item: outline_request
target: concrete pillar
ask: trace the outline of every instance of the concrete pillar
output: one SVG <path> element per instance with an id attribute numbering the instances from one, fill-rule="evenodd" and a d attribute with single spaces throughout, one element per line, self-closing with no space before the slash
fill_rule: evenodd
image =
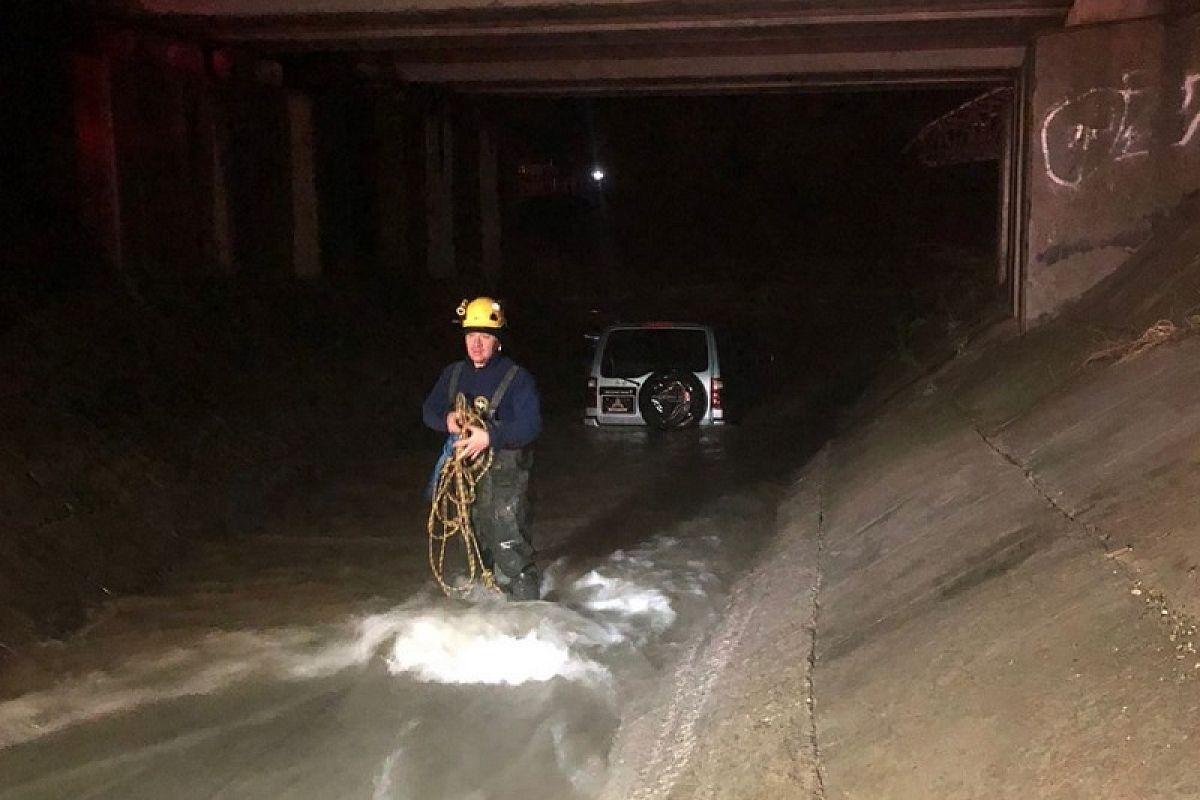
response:
<path id="1" fill-rule="evenodd" d="M 1067 19 L 1067 26 L 1085 25 L 1143 18 L 1161 15 L 1167 12 L 1167 0 L 1075 0 Z"/>
<path id="2" fill-rule="evenodd" d="M 231 275 L 234 271 L 233 238 L 231 220 L 229 176 L 228 172 L 229 156 L 229 133 L 227 111 L 218 92 L 210 85 L 203 91 L 200 101 L 200 124 L 204 150 L 207 191 L 207 254 L 213 271 L 223 275 Z"/>
<path id="3" fill-rule="evenodd" d="M 1173 209 L 1197 184 L 1196 173 L 1186 149 L 1175 144 L 1182 119 L 1178 75 L 1167 65 L 1186 62 L 1191 53 L 1172 51 L 1174 41 L 1162 20 L 1154 19 L 1089 26 L 1038 37 L 1035 44 L 1028 130 L 1030 134 L 1026 249 L 1022 319 L 1027 326 L 1040 324 L 1120 268 L 1152 236 L 1155 220 Z"/>
<path id="4" fill-rule="evenodd" d="M 444 111 L 432 111 L 425 116 L 425 190 L 427 229 L 427 266 L 430 275 L 441 278 L 453 277 L 456 272 L 454 239 L 453 186 L 454 161 L 453 154 L 453 129 L 449 114 Z"/>
<path id="5" fill-rule="evenodd" d="M 481 263 L 483 275 L 489 288 L 494 290 L 499 284 L 502 266 L 500 206 L 498 180 L 498 158 L 496 145 L 486 127 L 481 126 L 479 132 L 479 178 L 481 234 Z"/>
<path id="6" fill-rule="evenodd" d="M 127 277 L 125 269 L 116 139 L 114 120 L 111 64 L 107 57 L 77 54 L 72 61 L 77 166 L 82 198 L 82 219 L 86 229 L 99 249 L 106 264 L 123 278 Z"/>
<path id="7" fill-rule="evenodd" d="M 1004 116 L 1001 127 L 1003 137 L 1001 157 L 998 164 L 998 203 L 997 226 L 997 284 L 1002 286 L 1007 283 L 1010 273 L 1011 242 L 1009 236 L 1011 220 L 1013 195 L 1012 190 L 1013 143 L 1012 104 L 1020 101 L 1019 97 L 1015 97 L 1004 111 Z"/>
<path id="8" fill-rule="evenodd" d="M 408 213 L 408 176 L 405 168 L 407 163 L 406 110 L 403 95 L 388 93 L 378 98 L 375 110 L 375 122 L 377 135 L 378 259 L 380 268 L 386 273 L 400 273 L 407 267 L 409 226 Z"/>
<path id="9" fill-rule="evenodd" d="M 292 244 L 292 264 L 294 273 L 297 277 L 309 279 L 319 276 L 321 271 L 319 240 L 319 226 L 315 171 L 312 100 L 305 96 L 289 92 L 287 99 L 287 111 L 289 130 L 291 176 Z"/>
<path id="10" fill-rule="evenodd" d="M 1028 161 L 1031 153 L 1029 119 L 1032 85 L 1032 62 L 1028 57 L 1014 83 L 1013 101 L 1010 106 L 1009 171 L 1010 190 L 1008 194 L 1009 210 L 1006 234 L 1008 241 L 1008 273 L 1011 311 L 1024 330 L 1027 323 L 1025 314 L 1026 302 L 1027 249 L 1029 176 Z"/>

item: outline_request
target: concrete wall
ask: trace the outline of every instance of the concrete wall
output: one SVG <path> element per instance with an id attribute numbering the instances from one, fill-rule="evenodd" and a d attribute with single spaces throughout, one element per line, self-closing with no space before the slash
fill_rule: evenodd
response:
<path id="1" fill-rule="evenodd" d="M 498 212 L 491 207 L 484 260 L 481 206 L 495 202 L 496 174 L 479 183 L 480 152 L 477 108 L 451 101 L 444 92 L 425 92 L 416 100 L 408 89 L 375 85 L 335 71 L 311 73 L 270 61 L 147 34 L 122 31 L 98 36 L 73 58 L 77 170 L 83 194 L 81 205 L 89 243 L 137 295 L 141 283 L 169 283 L 202 275 L 241 276 L 252 281 L 372 273 L 402 275 L 415 282 L 479 272 L 485 259 L 493 283 L 500 267 Z"/>
<path id="2" fill-rule="evenodd" d="M 290 166 L 292 254 L 293 271 L 297 277 L 312 279 L 321 274 L 321 258 L 318 233 L 319 219 L 315 169 L 312 100 L 300 93 L 289 93 L 287 97 L 289 161 Z"/>
<path id="3" fill-rule="evenodd" d="M 270 86 L 241 86 L 224 93 L 229 112 L 230 157 L 228 167 L 236 272 L 261 276 L 286 274 L 292 254 L 290 164 L 290 134 L 286 97 L 278 88 Z"/>
<path id="4" fill-rule="evenodd" d="M 1034 52 L 1027 253 L 1023 319 L 1032 324 L 1056 311 L 1122 265 L 1151 236 L 1155 222 L 1171 212 L 1184 196 L 1200 187 L 1200 17 L 1194 16 L 1178 20 L 1156 19 L 1121 22 L 1070 29 L 1037 40 Z"/>
<path id="5" fill-rule="evenodd" d="M 259 277 L 316 277 L 323 267 L 318 245 L 320 217 L 315 173 L 314 122 L 310 97 L 285 88 L 279 64 L 249 60 L 219 68 L 208 63 L 208 54 L 196 45 L 125 32 L 101 37 L 73 60 L 78 163 L 85 223 L 94 245 L 136 294 L 138 284 L 238 273 Z"/>
<path id="6" fill-rule="evenodd" d="M 122 267 L 136 280 L 169 278 L 204 271 L 204 248 L 197 245 L 206 238 L 206 222 L 211 204 L 196 179 L 201 165 L 212 160 L 203 151 L 198 126 L 199 108 L 204 90 L 202 78 L 183 65 L 175 66 L 159 55 L 160 48 L 131 48 L 126 52 L 109 57 L 112 85 L 111 97 L 115 147 L 115 175 L 119 200 Z"/>

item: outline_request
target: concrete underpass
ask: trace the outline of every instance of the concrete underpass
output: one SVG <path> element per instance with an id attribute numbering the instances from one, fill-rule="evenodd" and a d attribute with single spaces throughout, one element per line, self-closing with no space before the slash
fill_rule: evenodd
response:
<path id="1" fill-rule="evenodd" d="M 1050 1 L 486 4 L 345 2 L 142 0 L 19 15 L 6 99 L 31 111 L 11 132 L 26 163 L 4 208 L 12 280 L 0 302 L 0 798 L 814 798 L 1195 798 L 1200 681 L 1199 339 L 1200 11 L 1189 2 Z M 452 310 L 465 294 L 503 296 L 513 324 L 505 346 L 537 376 L 546 416 L 532 488 L 543 601 L 445 598 L 430 576 L 424 485 L 441 439 L 420 426 L 420 403 L 441 366 L 462 354 Z M 729 330 L 728 426 L 668 432 L 582 427 L 584 338 L 615 318 L 709 320 Z"/>

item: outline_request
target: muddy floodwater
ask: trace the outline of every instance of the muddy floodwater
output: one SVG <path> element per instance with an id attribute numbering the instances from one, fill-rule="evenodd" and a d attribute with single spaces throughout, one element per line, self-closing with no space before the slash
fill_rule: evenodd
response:
<path id="1" fill-rule="evenodd" d="M 737 427 L 672 434 L 587 430 L 569 420 L 551 423 L 538 451 L 534 475 L 535 541 L 545 573 L 542 602 L 513 604 L 481 590 L 464 599 L 446 599 L 431 578 L 422 489 L 435 453 L 405 451 L 392 460 L 314 469 L 306 482 L 270 502 L 261 530 L 200 545 L 153 595 L 117 598 L 74 637 L 21 654 L 0 676 L 0 798 L 420 798 L 424 800 L 567 800 L 599 796 L 611 775 L 609 750 L 630 702 L 652 689 L 687 638 L 719 619 L 727 588 L 773 531 L 774 510 L 788 481 L 763 439 Z"/>

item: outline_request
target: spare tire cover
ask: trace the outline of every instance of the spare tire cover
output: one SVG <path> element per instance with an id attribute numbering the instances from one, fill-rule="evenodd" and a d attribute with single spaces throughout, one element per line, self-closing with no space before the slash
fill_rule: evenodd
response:
<path id="1" fill-rule="evenodd" d="M 707 396 L 699 379 L 692 372 L 672 370 L 652 373 L 640 388 L 638 396 L 639 411 L 647 424 L 662 430 L 678 429 L 698 425 L 707 410 Z"/>

